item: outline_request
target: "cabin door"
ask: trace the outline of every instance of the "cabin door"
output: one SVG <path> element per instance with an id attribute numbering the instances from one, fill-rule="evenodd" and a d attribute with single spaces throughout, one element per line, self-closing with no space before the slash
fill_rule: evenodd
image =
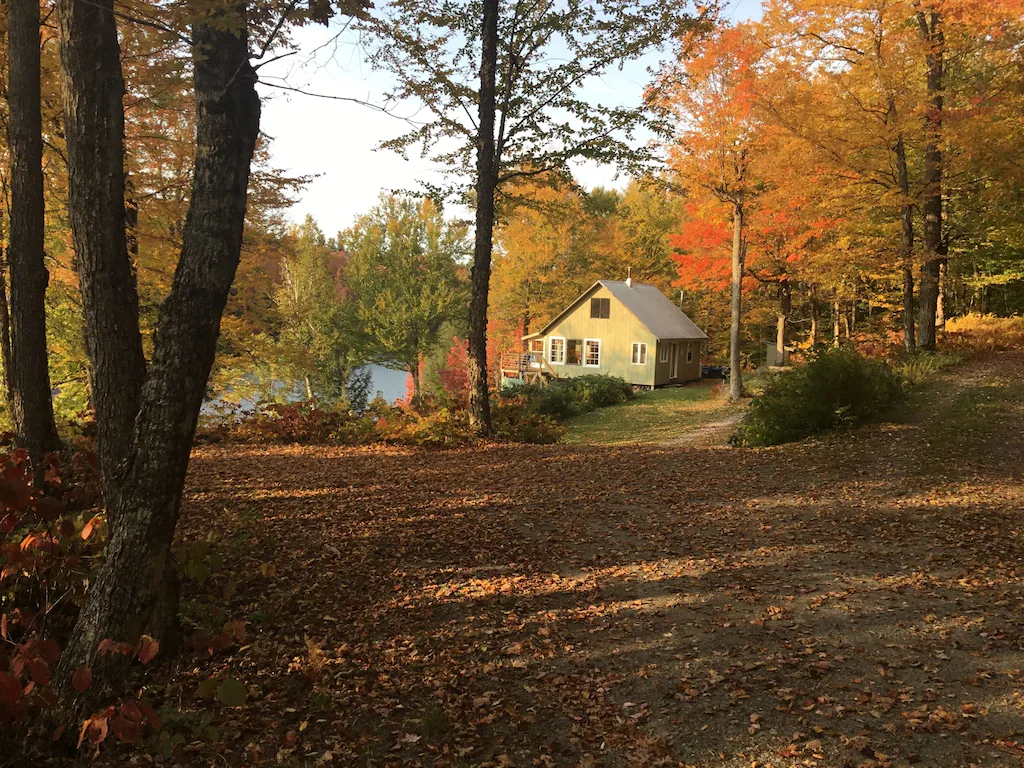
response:
<path id="1" fill-rule="evenodd" d="M 669 351 L 670 371 L 670 379 L 677 379 L 678 369 L 678 343 L 673 342 L 670 347 Z"/>

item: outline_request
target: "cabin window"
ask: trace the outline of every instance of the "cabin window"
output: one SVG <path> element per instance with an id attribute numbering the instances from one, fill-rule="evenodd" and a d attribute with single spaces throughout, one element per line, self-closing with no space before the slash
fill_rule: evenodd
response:
<path id="1" fill-rule="evenodd" d="M 543 353 L 544 349 L 544 339 L 534 339 L 530 341 L 530 347 L 529 351 Z"/>
<path id="2" fill-rule="evenodd" d="M 596 367 L 600 365 L 600 340 L 592 339 L 586 339 L 584 343 L 584 366 Z"/>
<path id="3" fill-rule="evenodd" d="M 659 355 L 659 362 L 663 363 L 667 363 L 669 359 L 669 351 L 668 344 L 664 342 L 660 344 Z"/>
<path id="4" fill-rule="evenodd" d="M 583 341 L 579 339 L 568 339 L 567 343 L 566 364 L 571 365 L 580 365 L 582 362 Z"/>
<path id="5" fill-rule="evenodd" d="M 549 362 L 553 364 L 563 364 L 565 361 L 565 339 L 560 337 L 550 337 Z"/>
<path id="6" fill-rule="evenodd" d="M 687 344 L 687 363 L 691 363 L 693 359 L 693 347 L 692 342 Z"/>
<path id="7" fill-rule="evenodd" d="M 632 363 L 639 365 L 646 365 L 647 361 L 647 343 L 633 343 L 632 348 Z"/>
<path id="8" fill-rule="evenodd" d="M 610 317 L 610 298 L 591 298 L 591 318 L 597 318 L 606 319 Z"/>

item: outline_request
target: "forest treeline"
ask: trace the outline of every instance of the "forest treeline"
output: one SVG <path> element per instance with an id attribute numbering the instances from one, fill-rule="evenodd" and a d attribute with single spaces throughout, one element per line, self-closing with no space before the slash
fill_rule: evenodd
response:
<path id="1" fill-rule="evenodd" d="M 766 343 L 791 348 L 858 339 L 877 348 L 934 349 L 946 319 L 969 313 L 1015 314 L 1024 311 L 1024 232 L 1021 215 L 1024 90 L 1020 4 L 962 2 L 937 10 L 904 0 L 849 2 L 782 0 L 766 3 L 762 20 L 693 31 L 680 41 L 679 58 L 665 65 L 648 90 L 648 102 L 660 120 L 662 171 L 630 181 L 623 189 L 581 189 L 570 172 L 538 174 L 517 180 L 498 201 L 488 324 L 492 384 L 497 353 L 512 349 L 598 279 L 633 277 L 657 285 L 710 334 L 708 358 L 723 362 L 729 354 L 734 257 L 741 258 L 738 283 L 743 305 L 737 350 L 743 366 L 762 362 Z M 436 388 L 444 366 L 465 367 L 456 346 L 465 340 L 466 319 L 456 312 L 437 339 L 439 347 L 422 355 L 427 381 Z"/>
<path id="2" fill-rule="evenodd" d="M 931 32 L 920 4 L 907 1 L 809 2 L 775 0 L 766 4 L 762 20 L 692 31 L 652 84 L 647 97 L 666 133 L 658 146 L 667 163 L 661 172 L 632 181 L 623 189 L 581 189 L 566 170 L 515 179 L 510 193 L 498 199 L 488 324 L 492 357 L 555 314 L 596 279 L 633 277 L 657 285 L 710 333 L 709 357 L 721 361 L 727 354 L 735 201 L 741 201 L 744 311 L 740 346 L 745 364 L 761 359 L 765 342 L 808 344 L 866 334 L 890 342 L 897 331 L 908 350 L 920 342 L 931 348 L 930 317 L 941 330 L 945 317 L 971 312 L 1010 314 L 1024 310 L 1020 151 L 1024 110 L 1018 2 L 954 3 Z M 423 301 L 354 286 L 370 279 L 343 233 L 327 238 L 313 221 L 290 225 L 285 215 L 308 181 L 273 167 L 271 142 L 259 143 L 248 199 L 242 260 L 228 300 L 209 396 L 233 398 L 299 394 L 323 402 L 347 401 L 350 382 L 361 400 L 365 382 L 350 377 L 366 362 L 381 362 L 424 375 L 434 388 L 451 346 L 465 341 L 471 226 L 443 218 L 440 205 L 391 198 L 363 218 L 402 219 L 399 208 L 425 204 L 450 241 L 437 288 L 452 293 L 424 313 L 399 312 L 392 329 L 383 329 L 389 300 L 410 307 Z M 189 202 L 195 120 L 187 61 L 172 31 L 122 23 L 128 230 L 140 297 L 140 319 L 144 341 L 151 335 L 160 303 L 168 292 Z M 48 363 L 58 418 L 69 423 L 88 407 L 88 366 L 67 204 L 67 164 L 61 117 L 56 28 L 42 24 L 41 91 L 44 163 Z M 11 173 L 3 174 L 4 231 L 9 232 Z"/>

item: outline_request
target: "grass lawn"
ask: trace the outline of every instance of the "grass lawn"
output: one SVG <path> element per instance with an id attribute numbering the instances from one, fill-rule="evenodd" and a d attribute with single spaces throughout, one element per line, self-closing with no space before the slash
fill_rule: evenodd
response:
<path id="1" fill-rule="evenodd" d="M 564 442 L 570 444 L 611 444 L 660 443 L 680 437 L 692 429 L 727 418 L 744 406 L 727 403 L 726 395 L 727 381 L 707 379 L 679 387 L 640 392 L 633 400 L 622 405 L 598 410 L 570 419 Z M 751 376 L 743 382 L 748 389 L 753 388 L 755 376 Z"/>

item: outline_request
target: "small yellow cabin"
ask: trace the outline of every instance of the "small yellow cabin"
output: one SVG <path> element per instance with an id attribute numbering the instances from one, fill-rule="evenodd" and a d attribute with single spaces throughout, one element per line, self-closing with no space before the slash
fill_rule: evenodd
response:
<path id="1" fill-rule="evenodd" d="M 701 350 L 707 335 L 655 286 L 629 281 L 599 280 L 538 332 L 524 337 L 526 353 L 502 356 L 502 376 L 504 380 L 526 380 L 544 377 L 559 378 L 591 374 L 617 375 L 635 386 L 654 387 L 696 380 L 701 377 Z"/>

